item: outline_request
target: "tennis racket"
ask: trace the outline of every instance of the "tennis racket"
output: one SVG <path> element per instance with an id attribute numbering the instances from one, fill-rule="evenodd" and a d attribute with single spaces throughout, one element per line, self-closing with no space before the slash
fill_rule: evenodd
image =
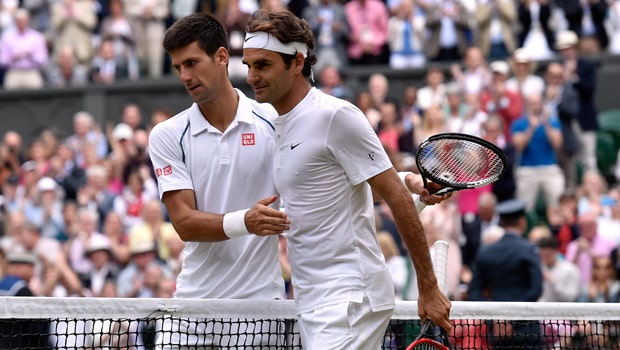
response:
<path id="1" fill-rule="evenodd" d="M 459 133 L 442 133 L 431 136 L 420 144 L 416 157 L 416 163 L 426 189 L 428 189 L 428 179 L 445 187 L 433 194 L 442 195 L 450 192 L 481 187 L 496 182 L 507 171 L 507 158 L 503 151 L 491 142 L 475 136 Z M 418 211 L 424 208 L 424 203 L 420 206 L 416 203 Z"/>
<path id="2" fill-rule="evenodd" d="M 405 350 L 450 350 L 450 344 L 448 336 L 445 330 L 435 325 L 430 319 L 427 319 L 424 324 L 420 332 L 414 341 Z M 439 287 L 445 294 L 446 292 L 445 283 L 446 277 L 448 250 L 449 245 L 447 241 L 439 240 L 433 244 L 434 249 L 433 264 L 433 269 L 435 273 Z"/>

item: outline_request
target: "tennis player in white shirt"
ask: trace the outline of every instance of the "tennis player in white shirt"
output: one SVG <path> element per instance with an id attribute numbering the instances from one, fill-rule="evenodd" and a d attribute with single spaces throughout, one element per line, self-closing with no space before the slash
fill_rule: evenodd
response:
<path id="1" fill-rule="evenodd" d="M 418 273 L 419 313 L 422 319 L 429 318 L 446 330 L 451 328 L 449 318 L 450 302 L 438 287 L 424 233 L 411 196 L 395 171 L 377 136 L 361 111 L 354 105 L 321 92 L 310 84 L 311 67 L 316 61 L 313 34 L 308 24 L 288 11 L 271 12 L 260 10 L 253 14 L 247 25 L 243 61 L 249 68 L 247 80 L 255 92 L 257 101 L 272 103 L 279 115 L 276 120 L 276 149 L 273 171 L 276 187 L 286 205 L 286 212 L 292 223 L 287 236 L 302 344 L 305 350 L 379 349 L 394 307 L 394 293 L 390 273 L 384 260 L 376 237 L 371 189 L 383 197 L 389 206 Z"/>

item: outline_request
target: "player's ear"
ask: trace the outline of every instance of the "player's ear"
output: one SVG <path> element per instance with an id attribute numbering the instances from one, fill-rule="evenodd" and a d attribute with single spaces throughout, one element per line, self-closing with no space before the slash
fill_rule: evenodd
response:
<path id="1" fill-rule="evenodd" d="M 219 47 L 216 51 L 214 55 L 214 61 L 219 64 L 222 64 L 227 65 L 229 61 L 229 53 L 227 49 L 223 47 Z"/>

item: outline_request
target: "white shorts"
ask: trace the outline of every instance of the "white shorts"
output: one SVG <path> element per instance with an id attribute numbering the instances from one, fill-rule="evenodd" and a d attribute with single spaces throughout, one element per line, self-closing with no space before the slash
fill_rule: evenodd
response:
<path id="1" fill-rule="evenodd" d="M 193 320 L 173 318 L 166 318 L 157 333 L 156 348 L 160 350 L 183 350 L 188 349 L 197 350 L 236 349 L 240 350 L 249 349 L 257 350 L 278 349 L 284 345 L 284 336 L 285 322 L 278 320 L 262 320 L 256 321 L 241 319 L 214 320 L 210 319 Z"/>
<path id="2" fill-rule="evenodd" d="M 367 350 L 377 350 L 381 348 L 386 330 L 393 313 L 392 309 L 373 312 L 366 296 L 361 303 L 345 302 L 316 309 L 299 315 L 299 326 L 301 339 L 304 350 L 340 350 L 344 349 Z"/>

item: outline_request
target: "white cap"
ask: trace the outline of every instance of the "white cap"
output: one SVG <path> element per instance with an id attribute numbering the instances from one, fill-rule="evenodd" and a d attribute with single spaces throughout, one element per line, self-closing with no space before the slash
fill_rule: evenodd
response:
<path id="1" fill-rule="evenodd" d="M 555 46 L 556 50 L 560 50 L 576 46 L 577 45 L 579 40 L 578 37 L 575 32 L 568 30 L 559 33 L 556 39 L 556 41 Z"/>
<path id="2" fill-rule="evenodd" d="M 115 127 L 113 131 L 113 137 L 117 140 L 131 140 L 133 137 L 133 129 L 128 125 L 124 123 L 120 123 L 115 126 Z"/>
<path id="3" fill-rule="evenodd" d="M 37 188 L 39 192 L 46 191 L 55 191 L 57 188 L 57 184 L 55 180 L 50 177 L 43 177 L 38 180 L 37 184 Z"/>
<path id="4" fill-rule="evenodd" d="M 87 246 L 86 251 L 86 255 L 96 251 L 111 251 L 112 248 L 110 239 L 106 236 L 102 234 L 98 233 L 92 235 L 89 240 Z"/>
<path id="5" fill-rule="evenodd" d="M 527 63 L 531 62 L 531 56 L 527 50 L 523 48 L 518 48 L 520 49 L 515 50 L 513 54 L 513 56 L 514 62 L 519 63 Z"/>
<path id="6" fill-rule="evenodd" d="M 130 242 L 130 252 L 133 256 L 133 254 L 138 254 L 155 251 L 156 247 L 155 246 L 155 242 L 151 240 L 135 240 Z"/>
<path id="7" fill-rule="evenodd" d="M 495 73 L 499 73 L 505 75 L 509 75 L 510 71 L 510 67 L 507 62 L 503 61 L 496 61 L 491 63 L 490 67 L 491 71 Z"/>

